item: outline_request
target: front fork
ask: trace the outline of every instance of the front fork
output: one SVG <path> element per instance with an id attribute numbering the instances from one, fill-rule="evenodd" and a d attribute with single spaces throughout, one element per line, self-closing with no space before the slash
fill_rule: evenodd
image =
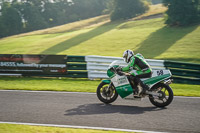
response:
<path id="1" fill-rule="evenodd" d="M 106 92 L 109 92 L 112 86 L 112 84 L 111 82 L 107 88 L 106 87 Z"/>
<path id="2" fill-rule="evenodd" d="M 112 84 L 111 80 L 102 80 L 103 83 L 109 84 L 110 85 L 106 88 L 106 92 L 108 92 L 112 86 Z"/>

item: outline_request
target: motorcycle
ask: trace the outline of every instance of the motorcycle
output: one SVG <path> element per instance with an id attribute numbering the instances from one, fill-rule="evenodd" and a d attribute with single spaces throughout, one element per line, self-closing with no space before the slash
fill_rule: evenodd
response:
<path id="1" fill-rule="evenodd" d="M 110 65 L 107 71 L 107 76 L 108 74 L 109 79 L 102 80 L 98 87 L 96 92 L 97 94 L 98 99 L 102 102 L 106 104 L 109 104 L 115 101 L 118 97 L 118 94 L 122 99 L 131 100 L 138 100 L 138 98 L 141 100 L 146 97 L 149 97 L 150 102 L 157 107 L 165 107 L 169 105 L 173 100 L 173 92 L 170 86 L 169 86 L 172 82 L 171 78 L 172 76 L 170 70 L 153 70 L 153 73 L 151 78 L 145 79 L 143 81 L 144 84 L 148 85 L 150 89 L 145 92 L 142 96 L 138 94 L 142 89 L 142 88 L 139 84 L 138 87 L 134 87 L 134 82 L 129 80 L 128 77 L 130 75 L 130 71 L 129 73 L 123 72 L 118 71 L 117 67 L 121 67 L 119 61 L 115 61 L 110 64 Z M 131 73 L 135 72 L 133 70 Z"/>

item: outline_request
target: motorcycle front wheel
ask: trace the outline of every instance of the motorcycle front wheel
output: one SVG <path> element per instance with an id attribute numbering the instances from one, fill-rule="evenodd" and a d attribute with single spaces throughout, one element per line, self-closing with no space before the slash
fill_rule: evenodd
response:
<path id="1" fill-rule="evenodd" d="M 113 85 L 112 83 L 111 85 L 103 82 L 101 82 L 98 87 L 97 90 L 97 96 L 100 101 L 107 104 L 114 102 L 117 98 L 118 97 L 118 93 L 116 91 L 114 86 Z"/>
<path id="2" fill-rule="evenodd" d="M 161 84 L 158 84 L 152 88 L 152 92 L 153 91 L 162 95 L 158 96 L 149 96 L 149 99 L 152 104 L 158 107 L 164 107 L 169 105 L 173 100 L 173 92 L 170 86 L 165 84 L 159 83 Z"/>

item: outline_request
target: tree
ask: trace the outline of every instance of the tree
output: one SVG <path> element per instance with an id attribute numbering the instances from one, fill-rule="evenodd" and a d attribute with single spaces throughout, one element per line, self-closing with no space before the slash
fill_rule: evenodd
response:
<path id="1" fill-rule="evenodd" d="M 44 12 L 43 10 L 42 15 L 45 20 L 48 24 L 49 28 L 50 27 L 63 24 L 67 22 L 66 19 L 67 19 L 66 16 L 66 11 L 65 7 L 63 10 L 59 10 L 62 9 L 61 6 L 63 4 L 55 3 L 46 3 L 44 6 Z"/>
<path id="2" fill-rule="evenodd" d="M 0 17 L 0 38 L 5 36 L 5 32 L 6 28 L 4 24 L 1 16 Z"/>
<path id="3" fill-rule="evenodd" d="M 3 3 L 1 11 L 0 22 L 0 26 L 1 36 L 5 36 L 17 34 L 22 32 L 23 28 L 23 25 L 21 16 L 17 9 L 8 2 L 4 2 L 6 3 Z"/>
<path id="4" fill-rule="evenodd" d="M 171 26 L 184 26 L 193 24 L 198 23 L 200 22 L 200 0 L 164 0 L 164 5 L 168 7 L 168 9 L 166 13 L 167 15 L 166 24 L 170 25 Z"/>
<path id="5" fill-rule="evenodd" d="M 114 7 L 115 5 L 113 13 L 111 15 L 111 19 L 112 21 L 122 19 L 129 19 L 137 16 L 146 12 L 149 8 L 147 2 L 146 2 L 143 0 L 115 0 L 114 3 Z"/>
<path id="6" fill-rule="evenodd" d="M 83 19 L 90 18 L 96 16 L 101 15 L 103 11 L 106 7 L 105 0 L 73 0 L 73 5 L 71 6 L 72 8 L 70 9 L 74 12 L 72 13 L 77 15 L 78 17 L 79 15 L 79 19 Z"/>
<path id="7" fill-rule="evenodd" d="M 152 0 L 152 4 L 162 4 L 162 1 L 164 0 Z"/>
<path id="8" fill-rule="evenodd" d="M 23 5 L 21 11 L 23 15 L 23 18 L 25 22 L 25 25 L 26 31 L 31 31 L 36 30 L 43 29 L 49 26 L 47 24 L 41 13 L 42 10 L 40 6 L 37 6 L 32 3 L 26 3 L 24 4 Z"/>
<path id="9" fill-rule="evenodd" d="M 105 8 L 102 13 L 105 14 L 110 14 L 114 9 L 114 0 L 104 0 L 104 4 Z"/>
<path id="10" fill-rule="evenodd" d="M 64 24 L 71 22 L 89 18 L 97 16 L 102 14 L 103 10 L 107 9 L 107 3 L 111 1 L 109 0 L 0 0 L 0 37 L 17 34 L 23 32 L 28 32 L 30 31 L 43 29 L 45 28 L 54 26 Z"/>

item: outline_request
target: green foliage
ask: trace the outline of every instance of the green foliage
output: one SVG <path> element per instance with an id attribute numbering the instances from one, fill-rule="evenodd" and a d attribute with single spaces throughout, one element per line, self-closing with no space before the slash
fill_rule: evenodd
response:
<path id="1" fill-rule="evenodd" d="M 151 0 L 152 2 L 152 4 L 158 4 L 162 3 L 163 0 Z"/>
<path id="2" fill-rule="evenodd" d="M 6 3 L 3 3 L 1 11 L 2 16 L 1 14 L 0 19 L 0 37 L 4 37 L 6 35 L 12 35 L 17 34 L 21 32 L 23 27 L 23 23 L 22 23 L 20 14 L 19 13 L 16 8 L 9 3 L 8 2 L 4 2 Z"/>
<path id="3" fill-rule="evenodd" d="M 106 8 L 103 12 L 103 14 L 110 14 L 114 9 L 114 0 L 109 0 L 105 1 Z"/>
<path id="4" fill-rule="evenodd" d="M 48 27 L 50 27 L 58 25 L 64 24 L 68 22 L 67 20 L 72 20 L 69 18 L 67 18 L 65 14 L 66 10 L 57 10 L 60 9 L 63 5 L 60 3 L 47 3 L 44 5 L 44 9 L 45 9 L 43 13 L 42 14 L 42 15 L 45 20 L 47 24 L 48 22 Z M 66 7 L 62 7 L 67 9 L 69 8 L 66 8 L 67 6 L 69 4 L 65 5 Z"/>
<path id="5" fill-rule="evenodd" d="M 39 7 L 35 6 L 34 6 L 30 3 L 26 3 L 22 6 L 22 10 L 23 9 L 21 13 L 23 14 L 23 18 L 25 19 L 26 31 L 30 31 L 37 30 L 44 28 L 48 27 L 47 26 L 47 24 L 41 14 Z"/>
<path id="6" fill-rule="evenodd" d="M 111 20 L 113 21 L 123 19 L 129 19 L 137 16 L 146 12 L 149 8 L 147 2 L 140 0 L 115 0 L 114 3 L 114 10 L 112 14 L 111 15 Z"/>
<path id="7" fill-rule="evenodd" d="M 71 10 L 76 13 L 79 17 L 79 19 L 83 19 L 96 16 L 101 14 L 105 7 L 104 2 L 103 0 L 73 0 L 73 4 Z"/>
<path id="8" fill-rule="evenodd" d="M 200 23 L 200 0 L 164 0 L 164 5 L 168 7 L 168 11 L 166 13 L 168 16 L 166 22 L 166 24 L 173 26 L 185 26 L 193 24 Z"/>
<path id="9" fill-rule="evenodd" d="M 4 25 L 1 15 L 0 17 L 0 39 L 2 36 L 3 38 L 5 34 L 4 33 L 6 29 L 5 24 Z"/>
<path id="10" fill-rule="evenodd" d="M 148 2 L 154 5 L 155 4 L 160 4 L 164 1 L 162 0 L 147 0 Z"/>
<path id="11" fill-rule="evenodd" d="M 10 1 L 6 0 L 2 0 L 4 1 L 0 1 L 1 8 L 0 9 L 0 37 L 3 37 L 20 33 L 43 29 L 49 27 L 51 27 L 71 22 L 89 18 L 101 15 L 103 11 L 107 8 L 107 4 L 108 0 L 70 0 L 72 1 L 64 0 L 12 0 Z"/>

